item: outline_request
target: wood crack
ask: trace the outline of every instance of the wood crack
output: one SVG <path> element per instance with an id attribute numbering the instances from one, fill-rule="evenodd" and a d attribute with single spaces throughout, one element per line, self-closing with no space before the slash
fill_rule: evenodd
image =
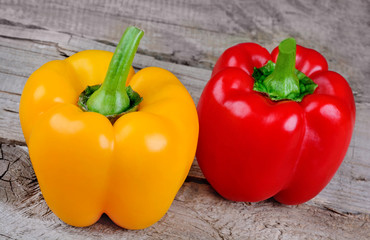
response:
<path id="1" fill-rule="evenodd" d="M 21 94 L 7 91 L 1 90 L 0 89 L 0 93 L 3 93 L 17 96 L 21 96 Z"/>
<path id="2" fill-rule="evenodd" d="M 44 30 L 48 30 L 45 28 L 40 26 L 29 24 L 23 24 L 19 22 L 17 22 L 11 21 L 7 19 L 1 18 L 0 20 L 0 24 L 5 25 L 20 27 L 28 29 L 33 29 Z"/>
<path id="3" fill-rule="evenodd" d="M 137 53 L 144 55 L 150 56 L 157 60 L 165 62 L 169 62 L 186 66 L 189 66 L 197 68 L 212 70 L 214 64 L 210 63 L 200 62 L 198 58 L 197 60 L 193 55 L 190 60 L 183 59 L 176 57 L 176 54 L 180 52 L 178 51 L 172 51 L 172 53 L 168 54 L 161 53 L 161 54 L 147 50 L 142 49 L 138 49 Z"/>
<path id="4" fill-rule="evenodd" d="M 351 213 L 345 212 L 340 212 L 333 209 L 327 206 L 324 206 L 324 209 L 329 211 L 335 214 L 347 217 L 350 215 L 352 215 Z"/>
<path id="5" fill-rule="evenodd" d="M 6 181 L 2 178 L 6 175 L 4 174 L 7 174 L 10 168 L 11 163 L 9 162 L 8 162 L 6 170 L 0 175 L 0 180 Z"/>
<path id="6" fill-rule="evenodd" d="M 64 47 L 59 46 L 59 43 L 49 41 L 45 41 L 37 39 L 33 39 L 20 37 L 10 36 L 4 35 L 0 35 L 1 38 L 5 38 L 9 39 L 22 41 L 26 41 L 43 45 L 51 46 L 55 47 L 58 52 L 60 56 L 64 57 L 65 58 L 70 56 L 66 53 L 63 51 L 70 51 L 76 53 L 76 51 L 71 50 L 63 48 Z M 50 56 L 55 56 L 53 55 L 47 54 Z M 8 46 L 7 46 L 5 47 L 12 48 Z M 25 49 L 20 49 L 23 50 Z"/>
<path id="7" fill-rule="evenodd" d="M 6 112 L 12 113 L 19 114 L 19 112 L 8 109 L 4 109 L 6 108 L 2 109 Z"/>
<path id="8" fill-rule="evenodd" d="M 8 239 L 14 239 L 14 240 L 17 238 L 13 238 L 7 235 L 0 233 L 0 236 L 5 238 Z"/>
<path id="9" fill-rule="evenodd" d="M 16 140 L 12 139 L 5 138 L 1 136 L 0 137 L 0 143 L 13 145 L 22 146 L 27 146 L 25 142 L 25 141 Z"/>
<path id="10" fill-rule="evenodd" d="M 191 182 L 201 184 L 205 184 L 209 185 L 208 181 L 204 178 L 202 178 L 194 176 L 187 176 L 187 179 L 186 177 L 185 182 Z"/>

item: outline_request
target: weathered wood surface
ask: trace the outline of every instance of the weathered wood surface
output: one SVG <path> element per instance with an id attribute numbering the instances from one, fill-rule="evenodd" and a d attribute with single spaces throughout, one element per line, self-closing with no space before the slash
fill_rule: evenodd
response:
<path id="1" fill-rule="evenodd" d="M 295 238 L 347 238 L 363 239 L 370 238 L 370 160 L 370 117 L 369 78 L 370 53 L 369 3 L 365 1 L 320 2 L 302 1 L 259 1 L 247 3 L 243 1 L 228 2 L 220 1 L 213 3 L 182 1 L 176 3 L 171 1 L 157 2 L 136 1 L 103 3 L 99 1 L 44 2 L 19 1 L 0 1 L 0 143 L 2 147 L 0 159 L 0 237 L 21 238 L 99 238 L 103 237 L 152 238 L 244 238 L 288 239 Z M 124 28 L 132 24 L 142 27 L 146 32 L 133 65 L 138 69 L 149 66 L 158 66 L 170 70 L 185 84 L 196 104 L 204 86 L 209 78 L 212 65 L 225 48 L 239 42 L 248 41 L 259 42 L 270 50 L 282 39 L 288 36 L 294 36 L 300 44 L 315 48 L 327 57 L 331 69 L 340 72 L 350 83 L 355 94 L 357 111 L 355 132 L 346 157 L 338 172 L 329 185 L 317 197 L 306 204 L 295 207 L 286 207 L 269 200 L 256 204 L 234 203 L 222 199 L 208 185 L 195 161 L 188 178 L 165 217 L 158 223 L 143 231 L 126 231 L 115 226 L 105 217 L 92 227 L 82 229 L 70 227 L 60 222 L 48 209 L 39 190 L 27 153 L 18 118 L 18 105 L 22 89 L 29 75 L 44 63 L 54 59 L 62 59 L 78 51 L 89 49 L 100 49 L 112 51 Z"/>

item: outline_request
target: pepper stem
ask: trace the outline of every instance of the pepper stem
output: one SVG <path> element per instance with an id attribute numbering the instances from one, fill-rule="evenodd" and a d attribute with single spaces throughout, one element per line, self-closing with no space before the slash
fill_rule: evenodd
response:
<path id="1" fill-rule="evenodd" d="M 266 87 L 268 93 L 272 98 L 279 99 L 290 99 L 296 97 L 300 92 L 299 85 L 299 81 L 295 73 L 296 49 L 296 42 L 294 38 L 289 38 L 282 41 L 279 45 L 279 52 L 274 72 L 270 75 L 264 80 L 264 84 Z"/>
<path id="2" fill-rule="evenodd" d="M 314 92 L 317 86 L 313 81 L 303 73 L 296 69 L 295 70 L 296 52 L 296 43 L 294 38 L 287 38 L 279 44 L 279 52 L 276 64 L 269 60 L 263 67 L 259 68 L 255 67 L 252 76 L 255 82 L 254 83 L 253 90 L 267 94 L 270 99 L 275 101 L 282 100 L 292 100 L 298 102 L 302 101 L 305 96 Z"/>
<path id="3" fill-rule="evenodd" d="M 87 102 L 87 107 L 89 111 L 97 112 L 106 116 L 111 115 L 118 114 L 123 112 L 130 107 L 130 100 L 126 90 L 126 83 L 129 72 L 136 52 L 140 41 L 144 33 L 141 29 L 131 26 L 126 29 L 115 51 L 111 61 L 104 81 L 100 88 L 91 95 Z"/>

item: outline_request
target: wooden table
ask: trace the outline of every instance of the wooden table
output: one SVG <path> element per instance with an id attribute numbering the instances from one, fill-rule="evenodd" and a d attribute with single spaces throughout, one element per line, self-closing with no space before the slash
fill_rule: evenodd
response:
<path id="1" fill-rule="evenodd" d="M 191 1 L 187 0 L 173 1 L 93 1 L 8 1 L 0 0 L 0 239 L 113 239 L 117 238 L 142 239 L 363 239 L 370 239 L 370 81 L 370 28 L 369 1 L 241 1 Z M 171 71 L 181 80 L 197 103 L 203 88 L 209 79 L 212 67 L 220 54 L 227 48 L 237 43 L 249 41 L 256 42 L 271 50 L 285 37 L 294 37 L 300 45 L 317 49 L 327 58 L 330 69 L 341 73 L 349 82 L 355 95 L 357 111 L 356 124 L 350 147 L 342 165 L 329 185 L 313 200 L 297 206 L 284 206 L 272 200 L 255 203 L 230 202 L 220 197 L 205 180 L 195 160 L 188 178 L 177 195 L 169 211 L 159 222 L 144 230 L 132 231 L 119 228 L 104 215 L 93 227 L 75 228 L 62 223 L 48 208 L 43 198 L 30 162 L 27 150 L 20 126 L 18 112 L 20 96 L 24 85 L 29 75 L 43 64 L 54 59 L 63 59 L 79 51 L 87 49 L 100 49 L 113 51 L 124 29 L 130 25 L 135 25 L 145 30 L 145 36 L 141 42 L 134 64 L 136 69 L 152 66 L 162 67 Z"/>

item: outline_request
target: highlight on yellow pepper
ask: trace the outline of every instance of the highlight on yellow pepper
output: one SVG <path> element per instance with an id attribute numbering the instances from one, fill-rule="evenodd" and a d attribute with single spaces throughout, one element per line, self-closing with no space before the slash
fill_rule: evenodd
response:
<path id="1" fill-rule="evenodd" d="M 63 221 L 68 224 L 81 227 L 93 224 L 105 213 L 119 226 L 129 229 L 142 229 L 154 224 L 166 213 L 189 171 L 195 154 L 199 130 L 196 108 L 190 95 L 178 79 L 169 71 L 155 67 L 144 68 L 135 74 L 131 65 L 144 31 L 134 27 L 128 27 L 114 53 L 98 50 L 88 50 L 77 53 L 64 60 L 55 60 L 45 64 L 31 75 L 24 88 L 20 104 L 20 121 L 31 159 L 42 193 L 50 209 Z"/>

